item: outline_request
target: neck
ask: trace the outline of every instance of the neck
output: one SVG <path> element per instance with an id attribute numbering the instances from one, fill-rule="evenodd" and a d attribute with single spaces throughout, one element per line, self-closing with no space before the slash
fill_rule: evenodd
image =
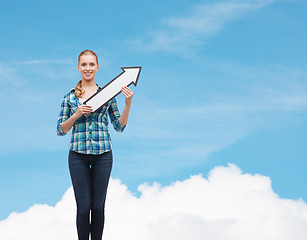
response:
<path id="1" fill-rule="evenodd" d="M 82 88 L 85 87 L 85 88 L 89 87 L 93 87 L 96 86 L 95 79 L 89 80 L 91 81 L 85 80 L 82 79 Z"/>

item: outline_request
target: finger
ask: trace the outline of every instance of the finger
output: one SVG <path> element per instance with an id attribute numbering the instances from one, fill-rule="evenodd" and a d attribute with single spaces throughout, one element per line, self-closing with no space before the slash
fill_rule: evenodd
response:
<path id="1" fill-rule="evenodd" d="M 84 106 L 81 108 L 86 109 L 92 109 L 92 106 Z"/>
<path id="2" fill-rule="evenodd" d="M 93 111 L 81 111 L 83 115 L 84 114 L 88 114 L 92 112 Z"/>
<path id="3" fill-rule="evenodd" d="M 125 92 L 127 96 L 132 96 L 133 95 L 133 91 L 131 90 L 127 87 L 126 87 L 122 89 L 123 91 L 124 92 Z"/>
<path id="4" fill-rule="evenodd" d="M 122 86 L 122 88 L 121 88 L 123 91 L 127 91 L 127 86 Z"/>
<path id="5" fill-rule="evenodd" d="M 124 92 L 123 92 L 122 91 L 123 94 L 126 98 L 130 96 L 126 93 Z"/>
<path id="6" fill-rule="evenodd" d="M 122 89 L 124 89 L 126 91 L 130 91 L 129 87 L 125 86 L 123 86 Z"/>
<path id="7" fill-rule="evenodd" d="M 91 106 L 90 108 L 81 108 L 82 111 L 92 111 L 93 110 Z"/>
<path id="8" fill-rule="evenodd" d="M 80 105 L 80 107 L 91 108 L 93 106 L 87 105 Z"/>
<path id="9" fill-rule="evenodd" d="M 90 111 L 91 112 L 93 110 L 92 107 L 81 107 L 83 108 L 79 108 L 83 111 Z"/>
<path id="10" fill-rule="evenodd" d="M 126 97 L 128 94 L 123 88 L 121 91 Z"/>
<path id="11" fill-rule="evenodd" d="M 130 96 L 132 96 L 134 94 L 132 90 L 131 92 L 130 88 L 129 91 L 126 93 Z"/>
<path id="12" fill-rule="evenodd" d="M 133 93 L 131 89 L 129 87 L 125 86 L 123 87 L 126 92 L 129 93 Z"/>

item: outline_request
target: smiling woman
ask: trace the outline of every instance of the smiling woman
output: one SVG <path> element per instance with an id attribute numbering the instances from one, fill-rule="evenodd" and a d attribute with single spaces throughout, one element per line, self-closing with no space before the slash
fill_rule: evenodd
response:
<path id="1" fill-rule="evenodd" d="M 107 189 L 112 167 L 113 160 L 111 140 L 108 130 L 108 115 L 116 131 L 121 132 L 125 129 L 128 119 L 133 93 L 128 87 L 122 86 L 122 92 L 126 98 L 125 101 L 126 105 L 121 116 L 115 98 L 99 110 L 94 112 L 91 106 L 82 103 L 101 88 L 95 82 L 95 75 L 99 68 L 98 59 L 97 55 L 91 50 L 86 50 L 80 53 L 78 60 L 78 69 L 82 77 L 77 86 L 64 96 L 57 124 L 57 134 L 61 136 L 65 135 L 72 127 L 72 133 L 69 152 L 69 168 L 77 206 L 77 228 L 79 240 L 88 240 L 90 234 L 92 240 L 101 240 L 104 226 L 104 209 Z"/>

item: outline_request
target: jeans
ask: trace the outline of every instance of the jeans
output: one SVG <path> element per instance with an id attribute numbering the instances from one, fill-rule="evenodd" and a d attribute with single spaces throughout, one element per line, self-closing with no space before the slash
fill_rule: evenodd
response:
<path id="1" fill-rule="evenodd" d="M 99 155 L 83 154 L 72 151 L 69 151 L 69 168 L 77 206 L 77 218 L 76 220 L 78 236 L 79 240 L 89 240 L 89 235 L 91 235 L 91 240 L 101 240 L 104 226 L 104 209 L 107 190 L 109 180 L 113 161 L 112 150 Z"/>

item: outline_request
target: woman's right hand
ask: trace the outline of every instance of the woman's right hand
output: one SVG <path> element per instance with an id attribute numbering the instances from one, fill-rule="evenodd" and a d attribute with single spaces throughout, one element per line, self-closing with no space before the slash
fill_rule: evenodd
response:
<path id="1" fill-rule="evenodd" d="M 93 110 L 91 106 L 87 105 L 80 105 L 75 113 L 75 116 L 78 118 L 80 118 L 82 115 L 91 113 Z"/>
<path id="2" fill-rule="evenodd" d="M 84 114 L 88 114 L 92 112 L 93 110 L 91 106 L 85 105 L 80 105 L 77 110 L 71 117 L 61 124 L 62 129 L 64 133 L 70 132 L 69 131 L 72 127 L 77 119 L 81 117 Z"/>

